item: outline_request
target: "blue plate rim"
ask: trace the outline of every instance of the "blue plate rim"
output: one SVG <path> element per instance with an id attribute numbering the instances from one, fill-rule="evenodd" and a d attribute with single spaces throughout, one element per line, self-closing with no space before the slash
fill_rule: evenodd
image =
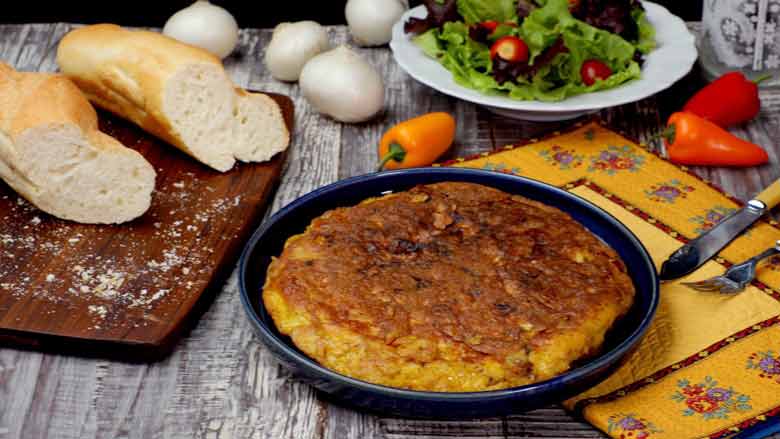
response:
<path id="1" fill-rule="evenodd" d="M 478 399 L 502 399 L 510 396 L 533 392 L 549 386 L 556 386 L 587 377 L 595 371 L 608 366 L 622 357 L 639 341 L 648 328 L 656 312 L 660 299 L 660 283 L 655 265 L 646 248 L 631 230 L 607 211 L 582 197 L 560 188 L 531 178 L 482 169 L 445 167 L 423 167 L 375 172 L 346 178 L 316 189 L 294 200 L 275 213 L 258 227 L 242 251 L 239 261 L 238 283 L 241 301 L 246 314 L 254 326 L 262 332 L 263 336 L 296 360 L 297 364 L 319 375 L 334 379 L 364 391 L 381 393 L 389 396 L 410 399 L 436 401 L 452 401 Z M 599 355 L 594 360 L 544 381 L 498 390 L 470 392 L 444 392 L 418 391 L 391 387 L 367 382 L 338 373 L 323 366 L 292 348 L 268 329 L 252 306 L 246 284 L 247 265 L 257 243 L 267 230 L 289 212 L 324 193 L 367 180 L 390 178 L 396 175 L 411 175 L 425 173 L 468 175 L 485 175 L 495 178 L 518 181 L 543 188 L 575 201 L 597 211 L 613 226 L 621 230 L 641 252 L 642 259 L 646 266 L 651 268 L 651 277 L 654 281 L 650 293 L 650 304 L 638 326 L 615 347 L 609 351 Z"/>

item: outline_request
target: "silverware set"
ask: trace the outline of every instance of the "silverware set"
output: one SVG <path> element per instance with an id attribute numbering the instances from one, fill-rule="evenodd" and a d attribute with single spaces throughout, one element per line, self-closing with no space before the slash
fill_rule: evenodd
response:
<path id="1" fill-rule="evenodd" d="M 662 265 L 659 276 L 662 281 L 669 281 L 691 273 L 711 258 L 773 207 L 780 204 L 780 179 L 771 184 L 755 197 L 747 202 L 745 206 L 727 217 L 715 226 L 676 250 Z M 730 267 L 723 275 L 696 282 L 687 282 L 681 283 L 699 291 L 715 291 L 725 294 L 734 294 L 744 290 L 747 285 L 754 280 L 758 263 L 764 259 L 780 253 L 780 240 L 773 247 L 745 261 Z"/>
<path id="2" fill-rule="evenodd" d="M 780 240 L 778 240 L 773 247 L 769 248 L 761 253 L 743 262 L 732 266 L 722 275 L 695 282 L 683 282 L 682 284 L 699 291 L 716 291 L 722 294 L 735 294 L 742 291 L 755 279 L 756 273 L 756 268 L 759 262 L 774 255 L 780 254 Z"/>

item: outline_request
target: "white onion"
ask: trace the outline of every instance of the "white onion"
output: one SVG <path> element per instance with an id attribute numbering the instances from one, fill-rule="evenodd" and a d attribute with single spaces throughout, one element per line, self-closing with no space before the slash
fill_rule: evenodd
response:
<path id="1" fill-rule="evenodd" d="M 173 14 L 167 21 L 163 29 L 163 34 L 185 43 L 205 49 L 220 58 L 224 58 L 234 50 L 238 41 L 238 25 L 233 16 L 223 8 L 212 4 L 205 0 L 198 0 L 191 5 Z"/>
<path id="2" fill-rule="evenodd" d="M 398 0 L 348 0 L 345 9 L 346 20 L 351 34 L 356 42 L 363 46 L 373 46 L 387 44 L 391 39 L 392 27 L 400 18 L 407 7 Z"/>
<path id="3" fill-rule="evenodd" d="M 360 122 L 373 118 L 384 106 L 384 87 L 382 79 L 375 68 L 350 49 L 343 45 L 335 49 L 319 54 L 307 62 L 301 73 L 299 82 L 303 95 L 316 110 L 337 120 L 345 122 Z"/>
<path id="4" fill-rule="evenodd" d="M 322 26 L 313 21 L 303 21 L 294 23 L 281 23 L 275 27 L 272 38 L 265 52 L 265 63 L 274 78 L 284 81 L 295 81 L 299 78 L 302 68 L 309 59 L 329 48 L 328 33 Z"/>

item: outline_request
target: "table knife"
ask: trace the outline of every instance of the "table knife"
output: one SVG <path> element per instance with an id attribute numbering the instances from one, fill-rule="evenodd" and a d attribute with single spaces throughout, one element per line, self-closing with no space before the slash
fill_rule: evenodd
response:
<path id="1" fill-rule="evenodd" d="M 744 207 L 727 217 L 710 229 L 677 250 L 662 264 L 660 275 L 662 281 L 672 280 L 689 274 L 716 254 L 743 231 L 751 225 L 770 209 L 780 203 L 780 180 L 777 180 L 755 197 L 746 203 Z"/>

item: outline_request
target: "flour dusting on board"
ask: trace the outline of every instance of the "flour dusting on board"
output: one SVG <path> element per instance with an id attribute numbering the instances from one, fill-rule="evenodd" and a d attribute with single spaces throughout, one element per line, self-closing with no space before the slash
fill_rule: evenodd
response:
<path id="1" fill-rule="evenodd" d="M 15 343 L 37 349 L 46 345 L 58 350 L 76 346 L 98 356 L 131 355 L 151 353 L 154 358 L 168 350 L 219 286 L 217 282 L 233 268 L 241 248 L 260 219 L 281 173 L 286 155 L 278 154 L 266 163 L 240 163 L 228 172 L 217 172 L 141 130 L 137 126 L 99 109 L 99 129 L 144 156 L 157 172 L 151 208 L 138 219 L 119 225 L 85 225 L 54 218 L 31 205 L 0 180 L 0 332 L 12 331 L 21 335 Z M 271 95 L 277 101 L 288 124 L 292 119 L 292 103 L 289 98 Z"/>
<path id="2" fill-rule="evenodd" d="M 204 244 L 210 233 L 233 233 L 211 229 L 235 215 L 241 202 L 241 195 L 214 199 L 198 195 L 211 192 L 189 171 L 172 183 L 158 189 L 153 195 L 153 205 L 142 218 L 128 225 L 110 226 L 83 225 L 57 219 L 43 213 L 20 197 L 8 194 L 0 196 L 0 203 L 10 207 L 0 214 L 0 292 L 21 301 L 32 299 L 49 303 L 54 313 L 57 307 L 86 305 L 93 329 L 109 329 L 121 326 L 139 327 L 169 317 L 163 312 L 158 312 L 157 305 L 167 300 L 181 301 L 184 297 L 170 297 L 178 291 L 188 291 L 208 281 L 208 258 L 216 250 Z M 115 227 L 126 233 L 95 237 L 95 232 L 107 227 Z M 53 254 L 64 257 L 67 263 L 47 263 Z M 28 271 L 28 267 L 46 265 L 46 272 Z"/>

